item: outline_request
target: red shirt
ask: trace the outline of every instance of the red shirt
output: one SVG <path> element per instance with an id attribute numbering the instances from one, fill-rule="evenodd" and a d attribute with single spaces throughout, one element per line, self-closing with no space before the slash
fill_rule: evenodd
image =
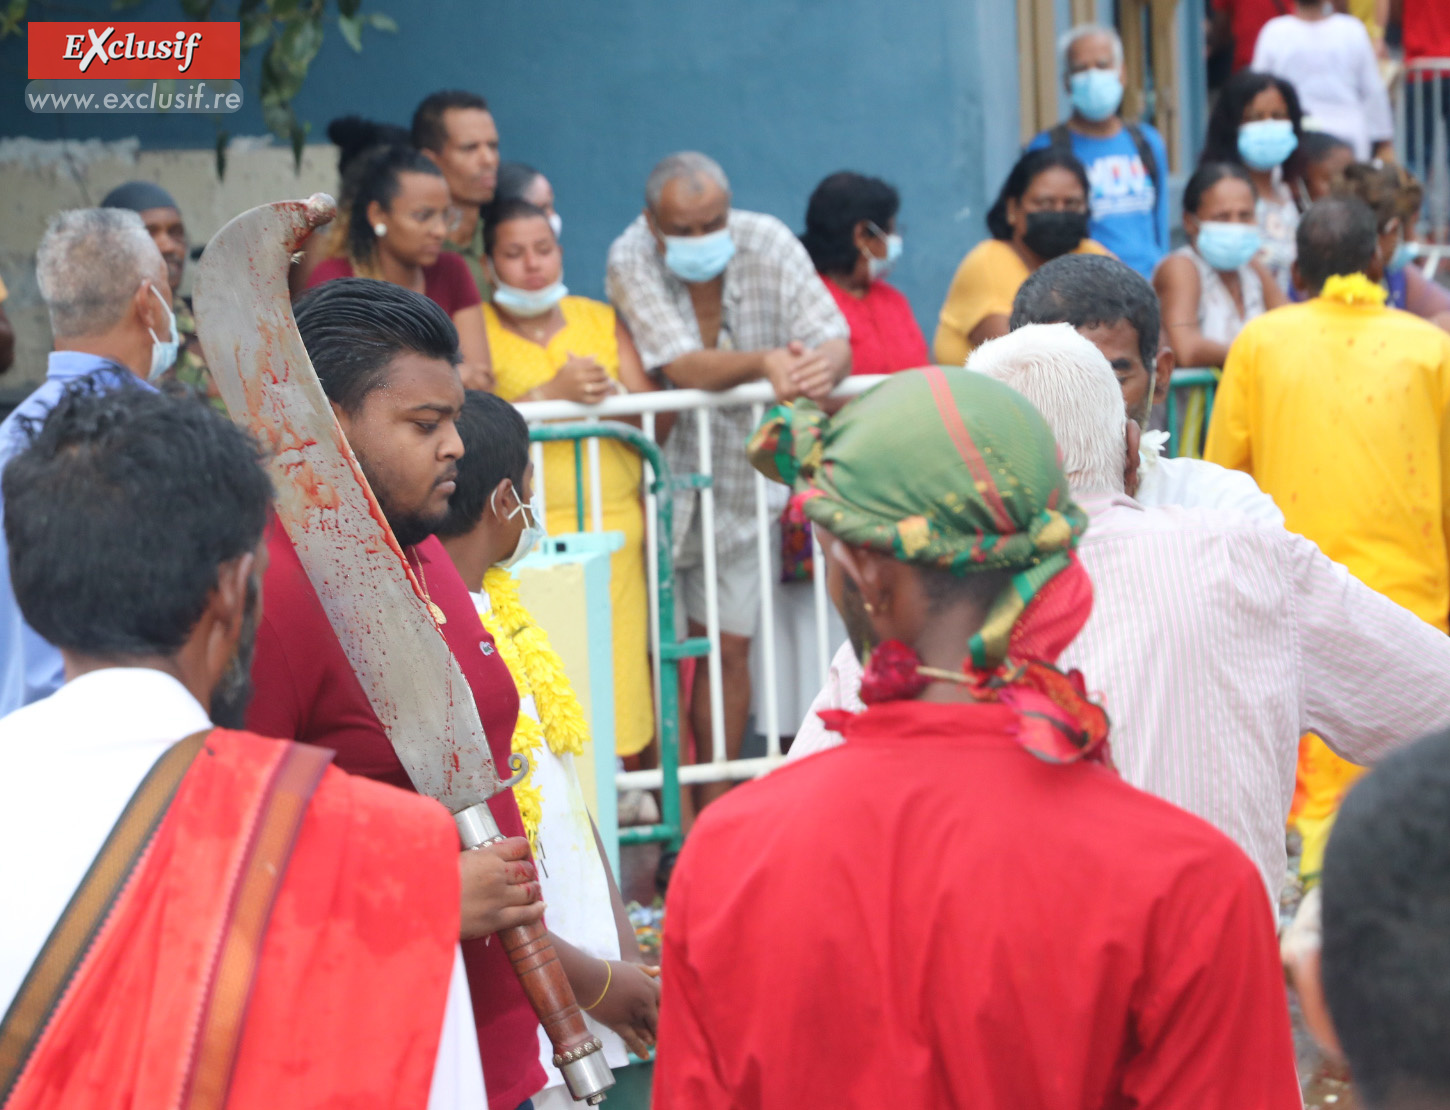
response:
<path id="1" fill-rule="evenodd" d="M 856 297 L 823 275 L 822 279 L 849 324 L 853 374 L 884 374 L 929 365 L 932 361 L 923 335 L 904 295 L 881 279 L 871 282 L 864 297 Z"/>
<path id="2" fill-rule="evenodd" d="M 977 1110 L 1071 1110 L 1152 1106 L 1157 1110 L 1299 1110 L 1301 1101 L 1274 923 L 1261 877 L 1244 853 L 1209 824 L 1128 785 L 1100 764 L 1049 764 L 1014 740 L 1015 714 L 1004 707 L 907 703 L 874 706 L 847 725 L 847 742 L 737 788 L 704 811 L 684 847 L 668 891 L 654 1110 L 763 1110 L 791 1106 L 970 1106 Z"/>
<path id="3" fill-rule="evenodd" d="M 1402 19 L 1403 44 L 1407 61 L 1412 61 L 1421 58 L 1450 58 L 1450 6 L 1442 0 L 1404 0 Z"/>
<path id="4" fill-rule="evenodd" d="M 1234 42 L 1233 70 L 1237 72 L 1250 66 L 1259 32 L 1268 20 L 1292 11 L 1292 0 L 1213 0 L 1214 10 L 1228 14 Z"/>
<path id="5" fill-rule="evenodd" d="M 269 538 L 269 562 L 263 583 L 263 608 L 252 671 L 254 689 L 246 726 L 257 733 L 322 745 L 336 751 L 335 765 L 346 771 L 412 790 L 411 784 L 366 697 L 284 530 L 274 522 Z M 491 1110 L 512 1110 L 543 1087 L 546 1078 L 538 1062 L 537 1019 L 500 944 L 476 940 L 462 943 Z M 506 769 L 519 703 L 517 689 L 488 632 L 482 626 L 470 595 L 438 539 L 432 537 L 407 550 L 415 570 L 447 620 L 441 629 L 469 684 L 497 767 Z M 489 802 L 495 818 L 505 837 L 525 835 L 512 793 Z"/>
<path id="6" fill-rule="evenodd" d="M 451 316 L 458 311 L 480 305 L 481 299 L 477 286 L 463 258 L 454 252 L 443 251 L 432 265 L 423 267 L 425 282 L 424 293 Z M 320 262 L 309 275 L 306 285 L 309 289 L 330 280 L 356 276 L 352 264 L 344 257 L 333 257 Z"/>

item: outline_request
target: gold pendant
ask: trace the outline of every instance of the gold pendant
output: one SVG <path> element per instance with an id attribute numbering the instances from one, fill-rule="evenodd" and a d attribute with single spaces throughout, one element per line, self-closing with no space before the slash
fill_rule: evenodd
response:
<path id="1" fill-rule="evenodd" d="M 438 606 L 430 600 L 427 603 L 430 613 L 437 624 L 441 626 L 446 624 L 447 620 L 446 616 L 439 606 Z"/>

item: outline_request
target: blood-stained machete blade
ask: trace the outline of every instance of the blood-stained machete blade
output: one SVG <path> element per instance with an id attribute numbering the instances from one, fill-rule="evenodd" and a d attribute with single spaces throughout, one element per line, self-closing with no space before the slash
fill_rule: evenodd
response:
<path id="1" fill-rule="evenodd" d="M 428 605 L 337 422 L 304 347 L 291 310 L 287 278 L 290 257 L 313 229 L 331 219 L 336 209 L 331 198 L 318 193 L 306 201 L 281 202 L 255 208 L 231 220 L 209 243 L 196 269 L 194 307 L 199 336 L 212 375 L 234 420 L 254 433 L 270 451 L 277 512 L 370 703 L 417 790 L 457 812 L 498 792 L 499 780 L 469 686 L 429 610 Z"/>

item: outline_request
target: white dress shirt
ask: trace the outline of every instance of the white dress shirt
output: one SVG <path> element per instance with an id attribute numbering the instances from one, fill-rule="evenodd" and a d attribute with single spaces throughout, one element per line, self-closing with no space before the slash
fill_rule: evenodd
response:
<path id="1" fill-rule="evenodd" d="M 1112 757 L 1125 780 L 1206 819 L 1236 841 L 1255 862 L 1275 903 L 1286 871 L 1284 825 L 1293 794 L 1299 736 L 1316 731 L 1338 754 L 1358 764 L 1372 763 L 1394 748 L 1450 723 L 1450 638 L 1359 581 L 1304 537 L 1258 524 L 1233 511 L 1145 507 L 1122 494 L 1078 495 L 1091 523 L 1078 551 L 1095 587 L 1092 616 L 1060 661 L 1063 668 L 1077 668 L 1110 716 Z M 833 660 L 832 675 L 792 747 L 791 759 L 841 743 L 814 715 L 821 708 L 859 708 L 860 666 L 848 644 Z"/>
<path id="2" fill-rule="evenodd" d="M 1139 486 L 1134 496 L 1141 505 L 1152 507 L 1171 505 L 1187 508 L 1227 509 L 1237 511 L 1259 523 L 1281 528 L 1284 524 L 1283 514 L 1272 498 L 1261 490 L 1249 474 L 1203 460 L 1187 457 L 1166 458 L 1160 454 L 1168 438 L 1167 432 L 1148 432 L 1143 434 L 1140 451 Z"/>
<path id="3" fill-rule="evenodd" d="M 108 668 L 79 676 L 48 697 L 0 718 L 0 889 L 9 892 L 0 939 L 0 1013 L 7 1009 L 55 924 L 143 778 L 172 743 L 212 726 L 205 710 L 176 678 L 151 668 Z M 474 1018 L 460 951 L 457 947 L 429 1103 L 430 1110 L 477 1110 L 486 1104 Z"/>

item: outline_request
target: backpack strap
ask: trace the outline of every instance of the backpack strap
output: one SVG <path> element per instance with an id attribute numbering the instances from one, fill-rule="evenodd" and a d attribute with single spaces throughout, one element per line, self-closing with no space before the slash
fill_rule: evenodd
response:
<path id="1" fill-rule="evenodd" d="M 1163 185 L 1161 169 L 1157 157 L 1140 124 L 1125 121 L 1125 127 L 1136 148 L 1139 157 L 1155 188 L 1154 228 L 1155 240 L 1160 240 L 1161 234 L 1157 217 L 1157 206 L 1163 195 Z M 1159 241 L 1158 246 L 1165 251 L 1168 245 Z"/>

